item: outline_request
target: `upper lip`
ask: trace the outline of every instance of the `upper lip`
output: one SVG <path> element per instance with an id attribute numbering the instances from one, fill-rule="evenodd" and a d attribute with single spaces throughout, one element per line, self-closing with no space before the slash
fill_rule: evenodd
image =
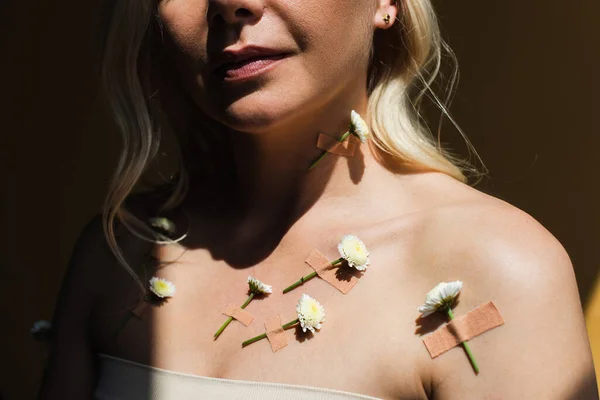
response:
<path id="1" fill-rule="evenodd" d="M 216 54 L 210 59 L 209 64 L 210 70 L 214 72 L 218 69 L 225 66 L 234 64 L 251 59 L 272 56 L 288 54 L 288 52 L 282 50 L 267 48 L 256 46 L 247 46 L 243 47 L 226 49 L 222 52 Z"/>

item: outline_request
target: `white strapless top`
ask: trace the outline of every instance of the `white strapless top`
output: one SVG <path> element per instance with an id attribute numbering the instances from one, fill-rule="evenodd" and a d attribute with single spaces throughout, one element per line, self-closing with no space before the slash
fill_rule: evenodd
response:
<path id="1" fill-rule="evenodd" d="M 287 384 L 235 380 L 206 377 L 190 374 L 179 373 L 136 363 L 107 355 L 99 354 L 99 378 L 95 394 L 95 399 L 100 400 L 183 400 L 210 399 L 237 400 L 243 399 L 256 400 L 294 400 L 298 399 L 323 400 L 338 400 L 361 399 L 380 400 L 374 397 L 329 389 Z"/>

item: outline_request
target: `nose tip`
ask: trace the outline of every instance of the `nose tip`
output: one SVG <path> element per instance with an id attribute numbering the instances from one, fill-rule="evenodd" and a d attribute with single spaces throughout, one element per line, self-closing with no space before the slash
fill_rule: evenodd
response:
<path id="1" fill-rule="evenodd" d="M 223 22 L 229 25 L 234 25 L 244 23 L 251 24 L 256 22 L 262 17 L 263 9 L 261 1 L 257 0 L 213 0 L 208 15 L 209 24 L 212 25 L 218 22 Z"/>

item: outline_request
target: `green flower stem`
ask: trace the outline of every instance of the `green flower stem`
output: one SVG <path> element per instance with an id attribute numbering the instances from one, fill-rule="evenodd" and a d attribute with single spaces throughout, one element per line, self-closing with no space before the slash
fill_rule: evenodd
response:
<path id="1" fill-rule="evenodd" d="M 246 347 L 246 346 L 255 342 L 263 339 L 267 337 L 266 333 L 257 336 L 253 338 L 247 340 L 242 343 L 242 347 Z M 296 319 L 282 326 L 282 329 L 286 330 L 292 327 L 298 323 L 299 323 L 299 319 Z"/>
<path id="2" fill-rule="evenodd" d="M 467 342 L 465 341 L 466 342 L 462 342 L 462 344 L 468 356 L 474 370 L 477 375 L 479 372 L 479 368 L 477 364 L 469 346 Z M 447 308 L 447 313 L 451 321 L 454 319 L 454 315 L 450 307 Z"/>
<path id="3" fill-rule="evenodd" d="M 294 319 L 296 320 L 291 321 L 281 327 L 285 330 L 288 329 L 292 327 L 298 323 L 299 323 L 299 319 Z"/>
<path id="4" fill-rule="evenodd" d="M 283 290 L 284 294 L 296 288 L 301 285 L 305 282 L 317 276 L 317 272 L 313 270 L 313 272 L 303 277 L 299 280 L 293 284 Z M 343 258 L 340 258 L 336 260 L 331 262 L 331 266 L 335 266 L 343 261 Z"/>
<path id="5" fill-rule="evenodd" d="M 296 288 L 301 285 L 305 282 L 317 276 L 317 272 L 313 270 L 313 272 L 303 277 L 299 280 L 293 284 L 283 290 L 284 294 Z"/>
<path id="6" fill-rule="evenodd" d="M 310 165 L 309 170 L 312 170 L 316 165 L 319 162 L 325 157 L 328 152 L 325 149 L 320 156 Z M 337 141 L 339 142 L 343 142 L 351 133 L 350 129 L 349 131 L 345 132 Z"/>
<path id="7" fill-rule="evenodd" d="M 214 335 L 214 339 L 217 339 L 218 337 L 223 331 L 231 322 L 233 319 L 233 317 L 229 317 L 226 321 L 219 329 Z M 255 295 L 255 293 L 251 293 L 250 295 L 245 302 L 241 307 L 243 309 L 248 305 Z"/>
<path id="8" fill-rule="evenodd" d="M 115 331 L 111 339 L 111 342 L 116 340 L 120 333 L 134 315 L 132 311 L 128 311 L 126 316 L 123 319 L 119 326 Z"/>

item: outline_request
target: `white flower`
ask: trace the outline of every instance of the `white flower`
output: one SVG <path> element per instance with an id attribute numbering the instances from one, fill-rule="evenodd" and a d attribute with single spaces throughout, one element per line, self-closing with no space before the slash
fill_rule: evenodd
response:
<path id="1" fill-rule="evenodd" d="M 369 129 L 366 123 L 359 114 L 352 110 L 351 113 L 351 124 L 350 131 L 354 134 L 360 139 L 361 143 L 366 143 L 370 133 Z"/>
<path id="2" fill-rule="evenodd" d="M 421 318 L 425 317 L 439 310 L 451 307 L 462 288 L 462 281 L 455 281 L 450 283 L 442 282 L 440 283 L 428 293 L 427 293 L 424 305 L 420 306 L 418 310 L 421 314 Z"/>
<path id="3" fill-rule="evenodd" d="M 265 284 L 256 278 L 249 276 L 248 275 L 247 282 L 249 284 L 249 288 L 250 292 L 256 294 L 256 295 L 272 293 L 272 286 Z"/>
<path id="4" fill-rule="evenodd" d="M 368 250 L 362 241 L 357 237 L 353 235 L 347 235 L 343 237 L 338 245 L 338 250 L 342 258 L 346 260 L 349 266 L 355 268 L 360 271 L 366 270 L 370 263 Z"/>
<path id="5" fill-rule="evenodd" d="M 154 277 L 150 279 L 150 285 L 149 289 L 157 296 L 160 298 L 165 298 L 172 297 L 175 293 L 176 289 L 174 283 L 162 278 Z"/>
<path id="6" fill-rule="evenodd" d="M 152 227 L 157 228 L 169 234 L 174 234 L 176 230 L 175 224 L 170 220 L 164 217 L 156 217 L 150 219 L 150 223 Z"/>
<path id="7" fill-rule="evenodd" d="M 315 329 L 321 329 L 321 324 L 325 319 L 325 310 L 319 302 L 313 298 L 303 293 L 298 303 L 296 309 L 299 321 L 304 333 L 307 329 L 314 333 L 315 333 Z"/>
<path id="8" fill-rule="evenodd" d="M 46 334 L 50 332 L 52 328 L 52 325 L 50 321 L 44 320 L 40 320 L 35 322 L 30 330 L 30 334 L 35 336 L 36 335 L 41 335 Z"/>

